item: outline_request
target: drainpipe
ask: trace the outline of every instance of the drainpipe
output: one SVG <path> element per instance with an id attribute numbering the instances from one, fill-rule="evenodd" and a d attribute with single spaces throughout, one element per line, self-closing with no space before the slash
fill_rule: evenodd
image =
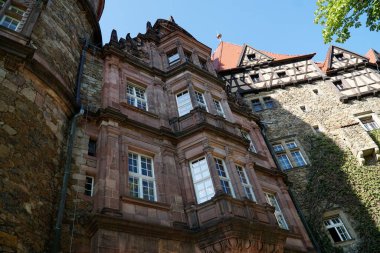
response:
<path id="1" fill-rule="evenodd" d="M 309 227 L 296 199 L 295 198 L 293 193 L 290 187 L 289 186 L 288 191 L 289 195 L 291 199 L 302 222 L 310 238 L 313 245 L 317 252 L 317 253 L 321 253 L 320 247 L 318 243 L 312 233 L 310 227 Z M 268 147 L 277 168 L 281 168 L 279 164 L 273 151 L 273 150 L 272 146 L 267 137 L 266 130 L 267 130 L 266 126 L 264 122 L 259 122 L 260 129 L 263 136 L 265 142 Z"/>
<path id="2" fill-rule="evenodd" d="M 83 75 L 83 71 L 86 53 L 88 46 L 88 39 L 86 38 L 83 46 L 77 73 L 76 81 L 75 98 L 76 113 L 73 116 L 70 121 L 70 128 L 68 137 L 66 157 L 64 168 L 63 182 L 61 191 L 58 211 L 56 223 L 54 229 L 54 237 L 52 251 L 54 253 L 58 253 L 60 250 L 60 244 L 62 228 L 62 221 L 64 213 L 66 197 L 67 197 L 68 182 L 69 182 L 71 171 L 72 158 L 72 154 L 77 123 L 78 118 L 83 115 L 84 111 L 82 108 L 80 95 L 81 85 L 81 80 Z"/>

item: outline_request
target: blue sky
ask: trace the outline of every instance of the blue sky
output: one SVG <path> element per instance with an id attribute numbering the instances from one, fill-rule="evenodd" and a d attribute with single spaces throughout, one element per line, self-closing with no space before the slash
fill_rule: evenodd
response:
<path id="1" fill-rule="evenodd" d="M 239 44 L 248 44 L 255 48 L 276 53 L 291 54 L 298 54 L 317 53 L 313 60 L 320 61 L 324 59 L 329 46 L 323 43 L 321 32 L 322 27 L 313 23 L 316 0 L 237 0 L 233 1 L 221 0 L 194 0 L 190 1 L 170 0 L 147 0 L 143 1 L 119 0 L 106 0 L 104 13 L 100 21 L 104 43 L 108 43 L 112 29 L 116 29 L 119 37 L 124 37 L 130 32 L 132 37 L 136 36 L 139 32 L 144 33 L 146 28 L 146 22 L 151 20 L 152 26 L 159 17 L 167 19 L 172 15 L 177 23 L 193 35 L 198 40 L 215 50 L 219 42 L 216 38 L 216 33 L 221 33 L 223 41 Z M 364 55 L 371 47 L 380 51 L 380 32 L 371 32 L 365 27 L 352 30 L 350 39 L 344 44 L 333 44 Z"/>

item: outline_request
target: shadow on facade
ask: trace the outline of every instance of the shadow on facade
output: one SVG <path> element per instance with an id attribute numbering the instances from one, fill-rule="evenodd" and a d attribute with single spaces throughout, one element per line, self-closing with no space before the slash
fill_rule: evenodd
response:
<path id="1" fill-rule="evenodd" d="M 321 252 L 344 252 L 366 252 L 376 252 L 380 247 L 380 233 L 375 221 L 378 217 L 379 187 L 379 165 L 361 166 L 352 154 L 349 149 L 339 144 L 339 136 L 329 134 L 329 132 L 322 132 L 313 130 L 313 126 L 283 107 L 275 100 L 277 106 L 273 109 L 265 110 L 259 113 L 262 119 L 267 122 L 266 127 L 267 137 L 272 146 L 278 144 L 285 144 L 285 152 L 273 152 L 275 156 L 287 154 L 293 166 L 292 169 L 284 170 L 288 177 L 290 189 L 294 196 L 296 203 L 302 211 L 308 226 Z M 328 231 L 324 222 L 337 217 L 342 221 L 351 239 L 342 240 L 338 237 L 334 239 L 336 228 Z M 286 141 L 294 141 L 300 146 L 296 148 L 304 155 L 307 165 L 302 167 L 295 166 L 295 162 L 290 150 L 286 148 Z M 351 141 L 355 141 L 353 137 Z"/>

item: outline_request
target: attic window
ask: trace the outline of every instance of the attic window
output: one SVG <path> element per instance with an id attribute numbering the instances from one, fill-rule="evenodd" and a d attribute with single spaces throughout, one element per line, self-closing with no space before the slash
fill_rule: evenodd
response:
<path id="1" fill-rule="evenodd" d="M 287 75 L 285 71 L 279 71 L 281 72 L 277 72 L 278 77 L 281 78 L 288 76 Z"/>
<path id="2" fill-rule="evenodd" d="M 343 90 L 344 88 L 342 81 L 343 80 L 335 80 L 337 81 L 333 81 L 333 83 L 338 90 Z"/>
<path id="3" fill-rule="evenodd" d="M 201 58 L 199 58 L 199 62 L 202 69 L 208 71 L 207 65 L 207 61 Z"/>
<path id="4" fill-rule="evenodd" d="M 252 54 L 248 54 L 247 57 L 249 61 L 254 61 L 256 58 L 256 54 L 254 53 L 250 53 Z"/>
<path id="5" fill-rule="evenodd" d="M 344 57 L 343 53 L 338 53 L 334 55 L 339 61 L 343 60 L 344 58 Z"/>
<path id="6" fill-rule="evenodd" d="M 250 76 L 253 82 L 255 83 L 260 82 L 260 79 L 259 74 L 254 74 Z"/>
<path id="7" fill-rule="evenodd" d="M 175 50 L 173 50 L 168 53 L 167 52 L 167 57 L 169 65 L 170 66 L 172 66 L 180 61 L 180 57 L 178 52 L 176 48 Z"/>

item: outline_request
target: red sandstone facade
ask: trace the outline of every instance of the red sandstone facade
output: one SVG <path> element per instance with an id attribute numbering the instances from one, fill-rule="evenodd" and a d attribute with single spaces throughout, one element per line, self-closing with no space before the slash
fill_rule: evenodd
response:
<path id="1" fill-rule="evenodd" d="M 211 49 L 199 42 L 172 20 L 159 20 L 152 26 L 148 22 L 146 34 L 140 34 L 135 38 L 118 39 L 116 32 L 112 33 L 110 42 L 103 47 L 102 56 L 104 69 L 100 109 L 82 121 L 82 130 L 87 138 L 96 143 L 96 152 L 90 156 L 79 154 L 74 159 L 86 159 L 80 170 L 83 176 L 89 176 L 94 179 L 93 189 L 83 199 L 94 201 L 94 213 L 88 225 L 89 245 L 76 245 L 77 251 L 90 252 L 290 252 L 313 252 L 313 248 L 288 193 L 283 174 L 276 167 L 260 131 L 259 120 L 238 97 L 228 97 L 224 89 L 224 84 L 217 76 L 210 60 Z"/>

